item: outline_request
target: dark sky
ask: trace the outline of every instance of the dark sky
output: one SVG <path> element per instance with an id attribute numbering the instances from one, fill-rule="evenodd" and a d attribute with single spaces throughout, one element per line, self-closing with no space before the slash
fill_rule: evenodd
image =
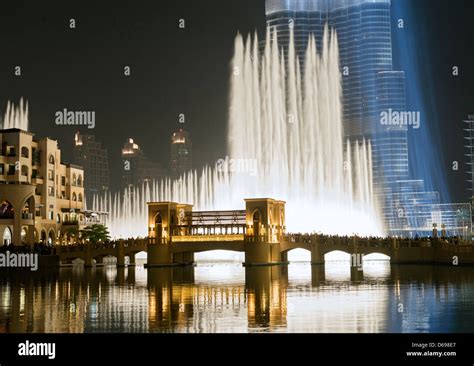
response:
<path id="1" fill-rule="evenodd" d="M 191 132 L 194 148 L 195 168 L 225 156 L 229 67 L 233 49 L 233 39 L 237 32 L 246 33 L 265 29 L 264 0 L 203 0 L 79 2 L 63 1 L 17 1 L 2 2 L 0 9 L 0 111 L 3 115 L 7 100 L 18 101 L 21 96 L 28 98 L 30 105 L 30 127 L 39 136 L 48 136 L 59 139 L 65 161 L 70 160 L 75 126 L 55 126 L 54 113 L 63 109 L 96 111 L 96 129 L 79 128 L 84 132 L 91 131 L 108 148 L 113 180 L 119 180 L 121 167 L 120 148 L 127 137 L 134 137 L 149 156 L 167 166 L 169 158 L 169 141 L 171 133 L 178 125 L 178 115 L 184 112 L 186 119 L 185 128 Z M 416 23 L 393 38 L 410 37 L 419 47 L 408 58 L 429 60 L 429 68 L 415 64 L 426 106 L 436 113 L 438 125 L 433 125 L 441 145 L 440 171 L 454 160 L 463 161 L 461 120 L 469 113 L 474 113 L 474 79 L 472 65 L 474 46 L 472 24 L 473 0 L 393 0 L 417 16 Z M 449 172 L 451 198 L 456 201 L 465 201 L 464 165 L 459 173 Z M 446 70 L 453 64 L 461 64 L 463 72 L 455 81 Z M 131 66 L 132 75 L 126 78 L 122 72 L 125 65 Z M 22 77 L 16 77 L 13 73 L 16 65 L 22 66 Z M 71 17 L 76 20 L 76 29 L 68 28 Z M 186 21 L 184 30 L 177 27 L 180 18 Z M 418 149 L 416 154 L 428 153 Z"/>
<path id="2" fill-rule="evenodd" d="M 63 109 L 96 111 L 96 128 L 92 132 L 108 148 L 113 180 L 119 179 L 121 165 L 120 150 L 126 138 L 133 136 L 148 156 L 168 165 L 170 135 L 178 127 L 178 115 L 184 112 L 186 120 L 184 127 L 190 131 L 194 146 L 194 159 L 197 167 L 225 156 L 225 148 L 229 66 L 233 50 L 233 41 L 237 32 L 252 32 L 258 27 L 265 28 L 264 1 L 242 1 L 208 0 L 192 1 L 174 0 L 166 2 L 154 0 L 150 1 L 115 1 L 106 6 L 104 1 L 75 5 L 69 1 L 13 1 L 2 3 L 0 12 L 0 110 L 3 115 L 7 100 L 18 101 L 21 96 L 28 98 L 30 106 L 30 129 L 39 136 L 48 136 L 59 139 L 65 161 L 72 159 L 71 147 L 76 126 L 56 126 L 54 116 L 55 112 Z M 14 65 L 21 65 L 23 74 L 20 78 L 13 75 Z M 131 65 L 131 77 L 124 77 L 124 65 Z M 76 30 L 69 29 L 69 18 L 76 19 Z M 185 30 L 178 28 L 178 19 L 185 19 Z"/>

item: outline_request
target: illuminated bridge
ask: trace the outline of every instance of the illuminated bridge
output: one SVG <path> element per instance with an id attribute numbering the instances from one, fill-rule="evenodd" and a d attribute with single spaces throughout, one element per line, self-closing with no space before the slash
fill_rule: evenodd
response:
<path id="1" fill-rule="evenodd" d="M 62 263 L 79 258 L 85 261 L 85 266 L 91 266 L 94 261 L 100 264 L 105 256 L 113 256 L 117 258 L 117 266 L 125 265 L 125 257 L 129 257 L 129 264 L 135 264 L 135 254 L 144 251 L 148 253 L 147 267 L 173 266 L 194 264 L 194 253 L 216 250 L 226 250 L 246 253 L 244 266 L 276 265 L 288 263 L 288 252 L 294 249 L 305 249 L 311 253 L 311 262 L 315 265 L 324 264 L 324 255 L 333 251 L 342 251 L 351 255 L 353 266 L 361 268 L 363 256 L 375 253 L 387 255 L 393 263 L 438 263 L 459 265 L 466 264 L 474 264 L 474 246 L 470 243 L 439 238 L 435 229 L 432 238 L 421 239 L 371 238 L 329 236 L 314 234 L 294 234 L 286 233 L 285 222 L 285 202 L 272 199 L 245 199 L 245 210 L 225 211 L 192 211 L 192 205 L 169 202 L 158 202 L 148 203 L 148 237 L 144 239 L 121 240 L 110 243 L 57 247 L 57 255 Z"/>

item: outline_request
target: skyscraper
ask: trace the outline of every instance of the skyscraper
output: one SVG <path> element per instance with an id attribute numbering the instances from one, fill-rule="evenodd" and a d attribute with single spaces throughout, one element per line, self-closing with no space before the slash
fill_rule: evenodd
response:
<path id="1" fill-rule="evenodd" d="M 144 182 L 158 180 L 163 178 L 166 176 L 166 172 L 163 168 L 160 163 L 150 160 L 139 146 L 131 137 L 125 143 L 122 150 L 123 171 L 122 178 L 122 185 L 124 189 L 133 186 L 140 187 Z"/>
<path id="2" fill-rule="evenodd" d="M 171 160 L 170 162 L 171 176 L 173 179 L 177 179 L 183 174 L 187 172 L 192 169 L 192 143 L 188 132 L 180 128 L 178 131 L 174 132 L 171 138 L 171 150 L 170 154 Z"/>
<path id="3" fill-rule="evenodd" d="M 109 174 L 108 151 L 102 147 L 101 143 L 95 140 L 95 135 L 83 135 L 78 132 L 75 135 L 73 153 L 73 163 L 83 167 L 84 171 L 84 184 L 86 200 L 86 204 L 91 208 L 93 196 L 105 192 L 109 190 Z"/>
<path id="4" fill-rule="evenodd" d="M 465 144 L 467 161 L 466 163 L 468 168 L 466 172 L 468 175 L 468 179 L 469 201 L 474 208 L 474 114 L 472 114 L 463 122 L 466 123 L 464 130 L 465 132 L 465 137 L 466 142 Z M 472 217 L 474 220 L 474 212 Z"/>
<path id="5" fill-rule="evenodd" d="M 294 33 L 296 50 L 300 60 L 304 60 L 309 35 L 314 34 L 319 51 L 322 43 L 322 38 L 326 24 L 337 31 L 340 55 L 340 67 L 342 75 L 344 129 L 346 137 L 352 140 L 370 139 L 372 144 L 374 188 L 381 203 L 385 225 L 391 234 L 402 235 L 414 235 L 417 229 L 409 219 L 417 200 L 401 200 L 400 196 L 405 197 L 407 192 L 416 193 L 432 203 L 437 203 L 436 199 L 437 195 L 432 192 L 424 192 L 424 181 L 410 181 L 408 157 L 408 124 L 394 123 L 390 120 L 391 112 L 406 113 L 405 75 L 403 71 L 394 70 L 392 60 L 390 0 L 266 0 L 267 23 L 271 31 L 276 30 L 279 43 L 286 50 L 292 28 Z M 388 116 L 386 121 L 381 116 Z"/>

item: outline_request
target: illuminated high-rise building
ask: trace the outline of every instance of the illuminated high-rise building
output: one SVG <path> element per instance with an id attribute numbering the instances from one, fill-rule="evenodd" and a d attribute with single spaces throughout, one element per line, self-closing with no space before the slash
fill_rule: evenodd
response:
<path id="1" fill-rule="evenodd" d="M 424 180 L 413 181 L 409 171 L 408 140 L 408 124 L 384 123 L 382 116 L 395 112 L 406 112 L 405 73 L 393 69 L 390 0 L 266 0 L 267 25 L 272 33 L 276 30 L 279 43 L 286 52 L 289 42 L 291 29 L 293 29 L 296 51 L 303 64 L 309 36 L 313 34 L 320 52 L 325 25 L 337 32 L 340 58 L 340 69 L 342 74 L 344 133 L 350 141 L 370 139 L 372 146 L 373 173 L 374 189 L 378 197 L 387 231 L 393 235 L 413 236 L 419 232 L 415 222 L 411 218 L 419 199 L 434 204 L 439 204 L 439 195 L 435 192 L 425 192 Z M 411 200 L 406 197 L 418 197 Z"/>
<path id="2" fill-rule="evenodd" d="M 189 133 L 183 129 L 179 129 L 178 131 L 174 132 L 171 138 L 171 150 L 170 155 L 171 159 L 170 163 L 171 175 L 172 178 L 176 179 L 192 169 L 192 144 Z"/>
<path id="3" fill-rule="evenodd" d="M 122 161 L 123 165 L 122 182 L 123 188 L 134 187 L 140 187 L 145 182 L 150 182 L 164 178 L 166 176 L 166 172 L 161 165 L 161 164 L 148 158 L 136 142 L 130 137 L 125 143 L 122 149 Z"/>
<path id="4" fill-rule="evenodd" d="M 468 175 L 468 180 L 469 200 L 473 208 L 474 206 L 474 114 L 473 114 L 468 116 L 468 118 L 463 122 L 466 124 L 464 129 L 465 133 L 465 138 L 466 142 L 465 147 L 466 148 L 467 166 L 468 168 L 466 172 Z M 474 220 L 474 213 L 471 215 Z"/>
<path id="5" fill-rule="evenodd" d="M 86 204 L 91 207 L 94 195 L 100 195 L 109 190 L 109 170 L 108 153 L 107 149 L 103 148 L 101 142 L 97 142 L 94 135 L 84 135 L 78 132 L 77 132 L 74 139 L 73 156 L 73 163 L 83 167 L 84 171 L 84 184 L 86 200 Z"/>

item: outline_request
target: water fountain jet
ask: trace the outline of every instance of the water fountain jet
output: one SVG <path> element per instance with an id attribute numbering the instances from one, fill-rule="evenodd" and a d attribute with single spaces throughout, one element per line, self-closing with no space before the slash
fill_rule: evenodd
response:
<path id="1" fill-rule="evenodd" d="M 326 29 L 320 54 L 318 54 L 314 37 L 310 35 L 303 71 L 296 55 L 292 33 L 286 59 L 278 44 L 276 34 L 268 30 L 263 54 L 259 52 L 257 35 L 244 39 L 240 34 L 236 36 L 232 70 L 229 110 L 228 155 L 233 160 L 256 160 L 256 172 L 235 172 L 207 166 L 199 172 L 191 171 L 176 180 L 167 179 L 126 190 L 123 195 L 107 196 L 93 201 L 93 209 L 109 212 L 108 226 L 115 237 L 147 236 L 146 201 L 173 201 L 193 204 L 196 210 L 213 210 L 242 208 L 244 198 L 271 197 L 287 201 L 286 217 L 287 229 L 294 232 L 318 232 L 343 235 L 383 235 L 383 230 L 372 183 L 371 141 L 344 141 L 341 96 L 341 77 L 339 69 L 339 53 L 336 33 Z"/>

